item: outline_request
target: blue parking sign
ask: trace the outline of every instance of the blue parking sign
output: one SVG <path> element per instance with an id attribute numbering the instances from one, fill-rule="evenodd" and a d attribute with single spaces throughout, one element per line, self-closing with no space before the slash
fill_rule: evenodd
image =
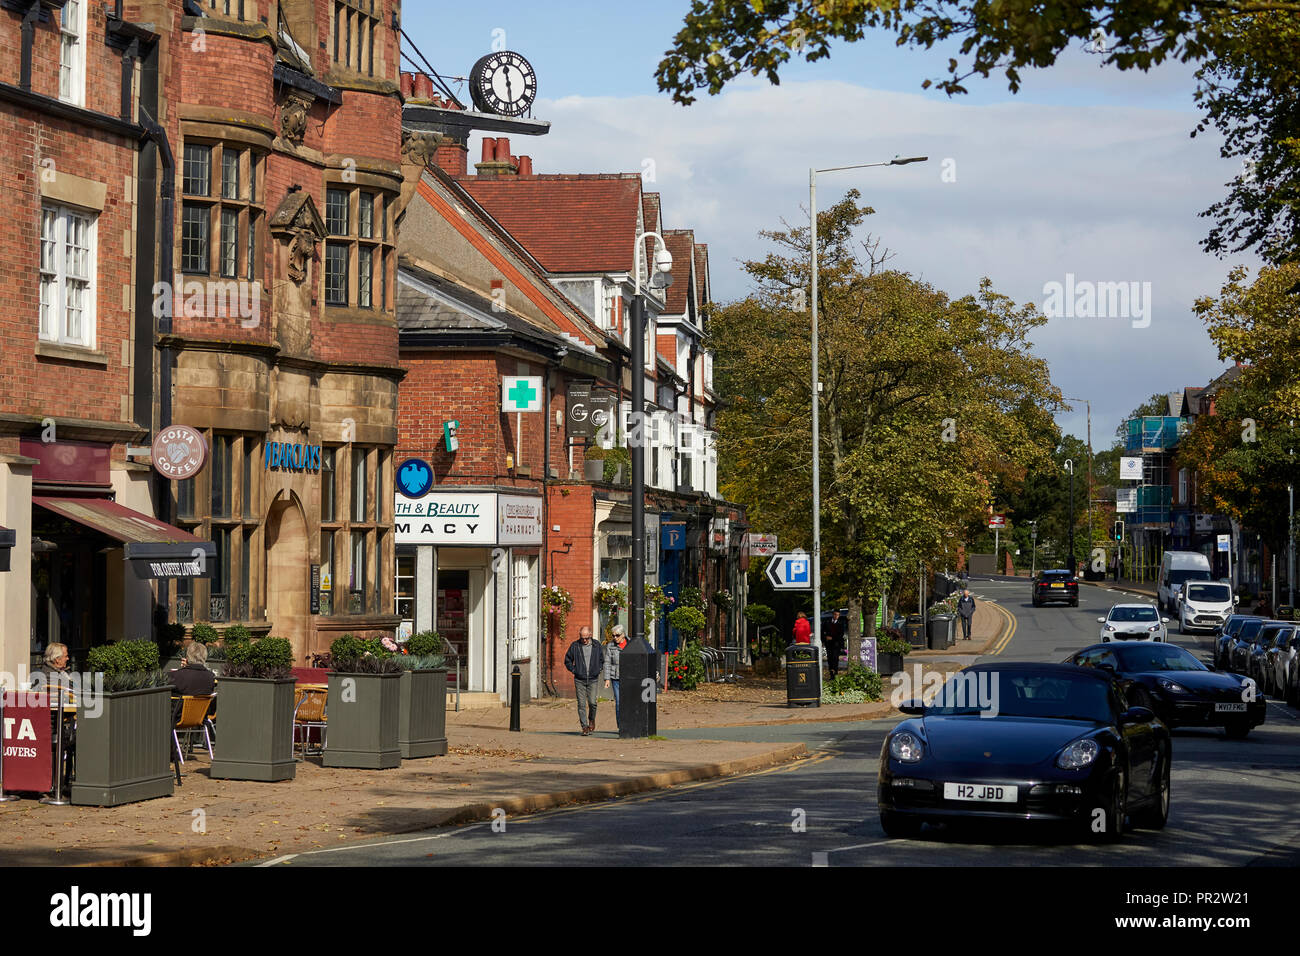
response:
<path id="1" fill-rule="evenodd" d="M 785 579 L 789 584 L 810 584 L 810 564 L 807 557 L 789 557 L 786 564 Z"/>

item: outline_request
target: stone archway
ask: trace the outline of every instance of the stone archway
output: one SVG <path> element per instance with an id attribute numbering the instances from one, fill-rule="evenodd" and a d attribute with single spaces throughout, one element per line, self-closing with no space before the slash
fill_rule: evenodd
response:
<path id="1" fill-rule="evenodd" d="M 277 499 L 272 505 L 266 523 L 266 588 L 268 617 L 271 623 L 271 635 L 290 639 L 296 661 L 303 661 L 307 652 L 310 618 L 309 543 L 306 522 L 296 497 Z"/>

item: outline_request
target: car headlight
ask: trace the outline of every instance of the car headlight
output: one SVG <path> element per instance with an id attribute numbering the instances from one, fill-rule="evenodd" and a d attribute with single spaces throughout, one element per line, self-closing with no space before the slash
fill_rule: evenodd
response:
<path id="1" fill-rule="evenodd" d="M 1189 693 L 1187 689 L 1175 681 L 1165 678 L 1159 678 L 1157 682 L 1161 688 L 1172 693 L 1183 694 Z"/>
<path id="2" fill-rule="evenodd" d="M 1157 624 L 1150 626 L 1147 630 L 1150 632 L 1158 632 L 1161 628 L 1161 624 Z"/>
<path id="3" fill-rule="evenodd" d="M 1104 628 L 1108 631 L 1115 631 L 1116 629 L 1114 625 L 1107 623 Z"/>
<path id="4" fill-rule="evenodd" d="M 1057 766 L 1063 769 L 1078 769 L 1089 766 L 1096 758 L 1100 752 L 1100 748 L 1095 739 L 1089 737 L 1076 740 L 1065 748 L 1058 757 L 1056 762 Z"/>
<path id="5" fill-rule="evenodd" d="M 920 761 L 924 754 L 924 746 L 919 738 L 911 732 L 903 731 L 890 738 L 889 750 L 892 757 L 904 763 L 914 763 Z"/>

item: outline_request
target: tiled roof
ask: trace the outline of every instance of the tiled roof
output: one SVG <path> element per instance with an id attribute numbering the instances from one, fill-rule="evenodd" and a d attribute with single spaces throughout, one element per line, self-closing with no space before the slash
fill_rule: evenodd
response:
<path id="1" fill-rule="evenodd" d="M 471 176 L 456 177 L 458 183 L 552 274 L 630 271 L 642 198 L 640 175 L 628 174 L 511 176 L 494 178 Z"/>
<path id="2" fill-rule="evenodd" d="M 668 230 L 663 233 L 665 241 L 673 258 L 673 274 L 674 282 L 667 291 L 666 313 L 674 315 L 688 314 L 688 298 L 693 294 L 692 269 L 695 245 L 693 230 Z"/>

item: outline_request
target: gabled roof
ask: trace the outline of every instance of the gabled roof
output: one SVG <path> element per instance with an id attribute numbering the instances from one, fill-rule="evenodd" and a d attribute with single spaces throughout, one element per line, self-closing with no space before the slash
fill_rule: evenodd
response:
<path id="1" fill-rule="evenodd" d="M 694 253 L 695 247 L 693 230 L 666 230 L 663 234 L 669 251 L 673 259 L 673 270 L 674 284 L 667 289 L 666 313 L 673 315 L 689 315 L 688 307 L 690 299 L 695 296 L 695 284 L 693 274 Z"/>
<path id="2" fill-rule="evenodd" d="M 455 181 L 552 274 L 632 271 L 633 247 L 642 213 L 641 175 L 633 173 L 605 174 L 510 176 L 491 178 L 458 175 Z"/>

